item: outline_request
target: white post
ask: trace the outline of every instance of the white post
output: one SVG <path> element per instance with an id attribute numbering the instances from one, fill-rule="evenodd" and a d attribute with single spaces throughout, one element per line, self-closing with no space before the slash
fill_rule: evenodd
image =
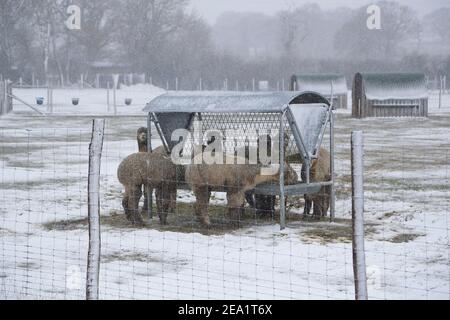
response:
<path id="1" fill-rule="evenodd" d="M 117 106 L 116 91 L 116 85 L 114 85 L 113 90 L 113 103 L 114 111 L 114 115 L 117 115 Z"/>
<path id="2" fill-rule="evenodd" d="M 256 81 L 254 77 L 252 80 L 252 87 L 253 91 L 256 91 Z"/>
<path id="3" fill-rule="evenodd" d="M 114 115 L 117 115 L 117 107 L 116 92 L 119 82 L 119 74 L 117 74 L 113 75 L 113 77 L 114 82 L 113 85 L 113 99 Z"/>
<path id="4" fill-rule="evenodd" d="M 86 300 L 98 300 L 99 296 L 99 277 L 100 265 L 101 245 L 100 222 L 100 196 L 99 192 L 100 186 L 100 180 L 101 158 L 104 136 L 104 119 L 94 119 L 93 124 L 91 143 L 89 147 L 89 162 L 88 185 L 88 210 L 89 232 L 89 245 L 87 261 L 86 296 Z"/>
<path id="5" fill-rule="evenodd" d="M 443 85 L 444 89 L 444 95 L 447 91 L 447 77 L 445 74 L 444 79 L 444 87 Z"/>
<path id="6" fill-rule="evenodd" d="M 176 77 L 175 80 L 175 91 L 178 91 L 178 77 Z"/>
<path id="7" fill-rule="evenodd" d="M 53 101 L 53 89 L 51 85 L 50 86 L 50 111 L 52 115 L 53 113 L 53 106 L 54 108 Z"/>
<path id="8" fill-rule="evenodd" d="M 235 86 L 236 91 L 239 91 L 239 82 L 240 81 L 236 80 L 236 85 L 235 83 L 236 87 Z"/>
<path id="9" fill-rule="evenodd" d="M 47 111 L 48 113 L 53 114 L 53 94 L 52 89 L 50 85 L 51 84 L 48 84 L 47 89 Z"/>
<path id="10" fill-rule="evenodd" d="M 83 90 L 84 86 L 84 76 L 83 72 L 80 76 L 80 86 Z"/>
<path id="11" fill-rule="evenodd" d="M 353 131 L 351 138 L 351 158 L 352 180 L 352 205 L 353 255 L 353 264 L 355 288 L 355 296 L 356 300 L 368 300 L 365 257 L 364 238 L 364 180 L 363 175 L 364 165 L 363 156 L 364 158 L 363 143 L 363 131 Z"/>
<path id="12" fill-rule="evenodd" d="M 199 91 L 202 91 L 203 89 L 202 79 L 200 76 L 199 85 Z"/>
<path id="13" fill-rule="evenodd" d="M 443 87 L 442 89 L 443 84 L 443 80 L 442 76 L 440 76 L 439 81 L 439 103 L 438 105 L 439 109 L 441 108 L 442 104 L 442 93 Z"/>
<path id="14" fill-rule="evenodd" d="M 282 91 L 285 91 L 285 81 L 283 77 L 282 82 Z"/>
<path id="15" fill-rule="evenodd" d="M 107 85 L 107 113 L 109 112 L 110 106 L 110 84 L 108 80 Z"/>

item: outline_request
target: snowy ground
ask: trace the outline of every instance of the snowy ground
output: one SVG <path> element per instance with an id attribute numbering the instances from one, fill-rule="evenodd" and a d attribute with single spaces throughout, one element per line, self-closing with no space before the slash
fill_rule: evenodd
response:
<path id="1" fill-rule="evenodd" d="M 338 190 L 337 219 L 335 223 L 302 221 L 297 213 L 302 211 L 301 202 L 295 201 L 298 207 L 291 210 L 288 230 L 280 232 L 277 221 L 249 219 L 243 228 L 237 229 L 217 223 L 212 230 L 203 230 L 192 221 L 192 194 L 179 191 L 178 212 L 170 217 L 169 227 L 160 227 L 156 218 L 145 228 L 133 229 L 125 223 L 121 209 L 121 188 L 116 178 L 117 165 L 126 156 L 136 150 L 134 138 L 136 129 L 147 122 L 141 110 L 145 103 L 163 91 L 155 88 L 134 87 L 118 91 L 119 103 L 126 97 L 133 98 L 133 107 L 119 107 L 119 118 L 106 111 L 106 92 L 101 90 L 54 91 L 55 116 L 44 118 L 36 116 L 25 106 L 16 104 L 14 113 L 0 119 L 0 298 L 50 298 L 83 299 L 87 245 L 86 215 L 87 159 L 92 115 L 105 115 L 107 125 L 102 166 L 102 260 L 100 278 L 100 298 L 141 299 L 173 298 L 178 299 L 236 298 L 279 299 L 350 299 L 354 298 L 351 242 L 350 159 L 350 134 L 352 130 L 365 130 L 366 200 L 366 253 L 369 281 L 369 296 L 373 299 L 450 299 L 449 193 L 450 161 L 449 143 L 450 133 L 450 96 L 445 96 L 443 108 L 437 109 L 437 94 L 430 95 L 430 119 L 351 119 L 346 109 L 338 111 L 336 123 Z M 46 93 L 23 89 L 13 93 L 32 104 L 35 97 Z M 70 106 L 70 100 L 75 94 L 82 99 L 79 107 Z M 225 203 L 223 194 L 216 194 L 212 203 L 220 205 Z"/>

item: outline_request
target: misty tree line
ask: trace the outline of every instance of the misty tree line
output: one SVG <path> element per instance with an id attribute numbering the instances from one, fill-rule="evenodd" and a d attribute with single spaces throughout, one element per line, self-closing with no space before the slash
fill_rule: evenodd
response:
<path id="1" fill-rule="evenodd" d="M 286 8 L 273 15 L 224 13 L 213 27 L 209 25 L 197 15 L 188 9 L 189 0 L 0 0 L 0 74 L 16 80 L 19 76 L 29 80 L 32 74 L 44 81 L 49 74 L 58 78 L 59 82 L 69 84 L 76 82 L 82 73 L 86 79 L 93 79 L 95 63 L 104 62 L 119 66 L 128 72 L 145 73 L 156 84 L 164 86 L 178 78 L 180 88 L 195 89 L 201 77 L 203 88 L 217 88 L 224 79 L 229 79 L 229 88 L 234 88 L 236 82 L 248 89 L 253 78 L 260 80 L 269 80 L 273 84 L 297 72 L 339 72 L 349 76 L 358 71 L 420 71 L 432 75 L 440 73 L 450 74 L 450 55 L 420 52 L 428 29 L 436 38 L 436 43 L 447 43 L 450 38 L 450 8 L 442 8 L 421 20 L 413 10 L 396 2 L 382 1 L 378 3 L 382 10 L 382 30 L 369 30 L 366 26 L 366 6 L 353 10 L 346 9 L 322 10 L 317 4 Z M 66 27 L 67 7 L 76 3 L 81 9 L 81 30 L 70 30 Z"/>

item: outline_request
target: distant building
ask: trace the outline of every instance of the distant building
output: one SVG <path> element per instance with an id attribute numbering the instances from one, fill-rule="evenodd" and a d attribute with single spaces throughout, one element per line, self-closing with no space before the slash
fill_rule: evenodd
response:
<path id="1" fill-rule="evenodd" d="M 331 93 L 333 96 L 333 106 L 337 109 L 341 108 L 346 109 L 347 107 L 347 103 L 348 89 L 346 79 L 344 75 L 334 74 L 304 74 L 300 75 L 293 75 L 291 79 L 290 90 L 293 91 L 309 91 L 316 92 L 331 100 Z"/>
<path id="2" fill-rule="evenodd" d="M 367 74 L 357 73 L 354 78 L 353 85 L 353 97 L 352 116 L 357 118 L 374 117 L 428 117 L 428 95 L 425 78 L 425 74 L 403 73 Z"/>

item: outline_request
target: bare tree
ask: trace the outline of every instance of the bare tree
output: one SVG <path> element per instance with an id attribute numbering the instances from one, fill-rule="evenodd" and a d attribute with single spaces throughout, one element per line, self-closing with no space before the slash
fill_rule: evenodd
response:
<path id="1" fill-rule="evenodd" d="M 421 26 L 416 14 L 410 7 L 400 5 L 396 2 L 386 1 L 376 3 L 381 9 L 381 22 L 382 26 L 380 30 L 370 30 L 366 27 L 367 19 L 366 6 L 355 11 L 354 15 L 342 27 L 337 33 L 335 39 L 335 48 L 342 53 L 349 56 L 367 59 L 368 58 L 383 58 L 388 59 L 397 53 L 398 49 L 404 40 L 414 38 L 418 38 L 421 30 Z"/>
<path id="2" fill-rule="evenodd" d="M 163 57 L 159 54 L 175 31 L 182 26 L 185 18 L 184 11 L 188 2 L 187 0 L 124 0 L 121 9 L 121 17 L 119 33 L 119 41 L 126 56 L 125 59 L 131 62 L 135 70 L 145 70 L 149 71 L 157 65 Z"/>
<path id="3" fill-rule="evenodd" d="M 24 14 L 28 5 L 30 4 L 30 0 L 2 0 L 0 3 L 0 74 L 4 73 L 6 77 L 8 73 L 16 60 L 15 57 L 19 43 L 23 41 L 23 25 L 26 20 Z"/>
<path id="4" fill-rule="evenodd" d="M 436 10 L 424 17 L 424 23 L 430 27 L 431 31 L 435 33 L 439 36 L 442 41 L 450 41 L 450 7 L 444 7 Z"/>
<path id="5" fill-rule="evenodd" d="M 67 49 L 66 53 L 69 57 L 67 59 L 68 65 L 65 70 L 69 70 L 71 61 L 76 58 L 72 52 L 78 50 L 78 66 L 81 70 L 77 71 L 84 73 L 86 78 L 93 63 L 102 58 L 108 56 L 110 59 L 114 57 L 114 46 L 113 42 L 114 38 L 114 34 L 117 30 L 118 25 L 117 21 L 120 14 L 120 2 L 115 0 L 77 0 L 75 3 L 81 8 L 81 19 L 82 24 L 80 30 L 75 30 L 67 31 Z M 112 49 L 110 54 L 106 54 L 105 49 L 109 47 Z"/>

